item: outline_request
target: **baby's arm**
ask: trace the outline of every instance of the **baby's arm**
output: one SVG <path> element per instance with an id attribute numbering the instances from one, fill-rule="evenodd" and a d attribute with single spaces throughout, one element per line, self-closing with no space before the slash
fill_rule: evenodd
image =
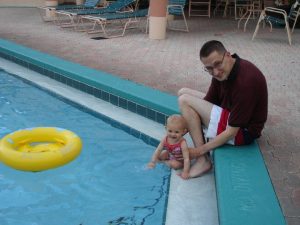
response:
<path id="1" fill-rule="evenodd" d="M 154 168 L 156 164 L 157 161 L 159 161 L 159 157 L 163 149 L 163 145 L 164 139 L 162 139 L 154 152 L 152 156 L 151 160 L 148 164 L 148 168 Z"/>
<path id="2" fill-rule="evenodd" d="M 189 152 L 187 144 L 185 140 L 183 141 L 182 141 L 181 145 L 182 153 L 184 161 L 184 165 L 183 170 L 181 174 L 181 176 L 183 179 L 187 179 L 189 178 L 190 164 Z"/>

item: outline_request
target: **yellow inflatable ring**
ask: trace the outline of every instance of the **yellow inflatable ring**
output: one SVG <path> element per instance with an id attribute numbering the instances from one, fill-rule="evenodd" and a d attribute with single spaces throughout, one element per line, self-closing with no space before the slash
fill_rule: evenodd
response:
<path id="1" fill-rule="evenodd" d="M 81 139 L 74 133 L 64 129 L 53 127 L 39 127 L 35 128 L 31 128 L 17 131 L 7 135 L 0 140 L 0 161 L 13 168 L 26 171 L 41 171 L 61 166 L 71 161 L 77 157 L 81 151 L 82 145 Z"/>

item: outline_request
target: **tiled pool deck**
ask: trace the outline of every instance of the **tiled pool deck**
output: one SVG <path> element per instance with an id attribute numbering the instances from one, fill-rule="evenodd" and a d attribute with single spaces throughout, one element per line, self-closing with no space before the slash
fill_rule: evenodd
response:
<path id="1" fill-rule="evenodd" d="M 261 149 L 284 214 L 289 225 L 300 224 L 300 168 L 299 164 L 300 158 L 300 111 L 299 92 L 300 78 L 299 74 L 300 68 L 300 30 L 296 29 L 293 35 L 293 46 L 288 45 L 285 30 L 274 30 L 273 34 L 266 29 L 261 29 L 255 41 L 251 41 L 252 34 L 254 29 L 254 21 L 250 22 L 247 33 L 237 29 L 237 22 L 232 19 L 214 18 L 210 19 L 198 18 L 189 20 L 191 33 L 167 32 L 167 39 L 162 41 L 151 40 L 143 33 L 136 31 L 131 31 L 123 38 L 104 40 L 91 40 L 85 34 L 59 28 L 52 24 L 42 22 L 36 9 L 27 8 L 23 9 L 17 8 L 0 8 L 0 37 L 19 43 L 34 49 L 40 50 L 83 65 L 118 75 L 123 78 L 135 81 L 175 95 L 180 87 L 189 87 L 206 91 L 210 78 L 202 71 L 198 56 L 198 51 L 205 40 L 216 39 L 223 41 L 229 51 L 238 53 L 241 57 L 246 58 L 255 63 L 263 72 L 267 78 L 269 90 L 269 116 L 263 136 L 258 142 Z"/>

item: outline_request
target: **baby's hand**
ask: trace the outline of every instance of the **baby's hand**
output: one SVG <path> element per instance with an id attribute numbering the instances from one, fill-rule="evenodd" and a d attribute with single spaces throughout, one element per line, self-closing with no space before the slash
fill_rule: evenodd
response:
<path id="1" fill-rule="evenodd" d="M 156 166 L 155 162 L 151 161 L 153 162 L 149 162 L 148 164 L 148 168 L 152 169 L 155 168 L 155 164 Z"/>

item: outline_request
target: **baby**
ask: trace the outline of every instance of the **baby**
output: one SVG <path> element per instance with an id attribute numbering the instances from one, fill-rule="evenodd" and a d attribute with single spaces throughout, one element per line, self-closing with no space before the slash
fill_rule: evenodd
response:
<path id="1" fill-rule="evenodd" d="M 185 119 L 180 115 L 175 115 L 168 116 L 166 127 L 166 135 L 160 142 L 160 143 L 153 154 L 151 161 L 147 164 L 149 168 L 154 168 L 157 162 L 162 161 L 171 168 L 175 169 L 179 169 L 183 168 L 182 174 L 178 174 L 184 179 L 189 179 L 190 161 L 188 147 L 186 141 L 183 136 L 187 133 L 187 127 Z"/>

